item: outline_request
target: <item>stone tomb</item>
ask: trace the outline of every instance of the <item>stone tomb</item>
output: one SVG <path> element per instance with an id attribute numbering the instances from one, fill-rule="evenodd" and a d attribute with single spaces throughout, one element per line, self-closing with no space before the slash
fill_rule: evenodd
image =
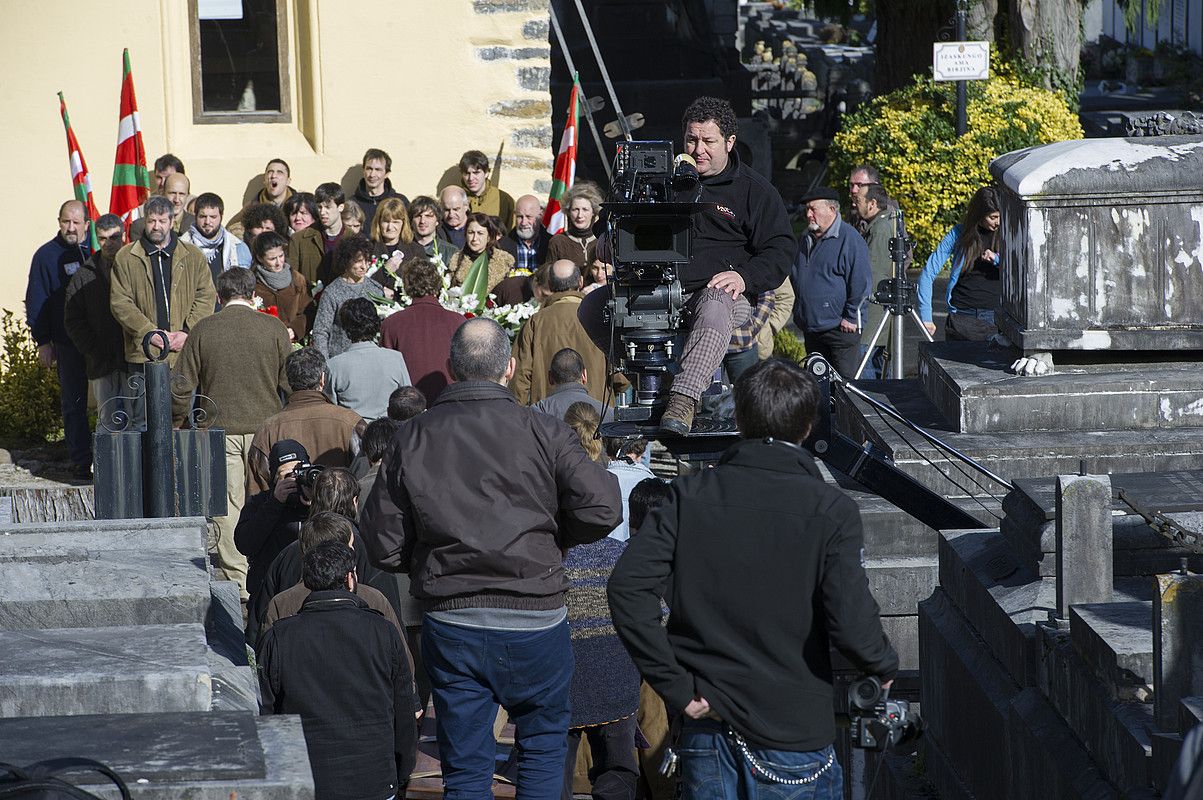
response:
<path id="1" fill-rule="evenodd" d="M 1002 530 L 942 533 L 939 552 L 940 587 L 919 607 L 922 711 L 928 724 L 925 750 L 926 775 L 943 798 L 1134 798 L 1155 796 L 1181 746 L 1181 735 L 1203 715 L 1203 675 L 1198 669 L 1203 646 L 1194 635 L 1203 616 L 1203 575 L 1154 574 L 1177 566 L 1177 552 L 1151 531 L 1153 540 L 1142 540 L 1135 530 L 1144 520 L 1113 508 L 1109 492 L 1079 491 L 1081 483 L 1126 490 L 1153 506 L 1203 478 L 1203 474 L 1072 476 L 1021 482 L 1005 500 Z M 1099 546 L 1100 536 L 1112 539 L 1114 558 L 1110 575 L 1098 570 L 1109 548 Z M 1121 557 L 1123 542 L 1147 552 L 1144 558 Z M 1077 557 L 1058 560 L 1059 547 Z M 1077 603 L 1074 597 L 1095 597 L 1096 601 Z"/>
<path id="2" fill-rule="evenodd" d="M 1203 136 L 1166 136 L 1162 137 L 1091 139 L 1054 143 L 1009 153 L 994 160 L 989 169 L 1002 190 L 1003 211 L 1002 276 L 1002 308 L 997 320 L 1000 330 L 1024 352 L 1074 350 L 1133 351 L 1203 349 L 1203 296 L 1197 291 L 1203 268 Z"/>

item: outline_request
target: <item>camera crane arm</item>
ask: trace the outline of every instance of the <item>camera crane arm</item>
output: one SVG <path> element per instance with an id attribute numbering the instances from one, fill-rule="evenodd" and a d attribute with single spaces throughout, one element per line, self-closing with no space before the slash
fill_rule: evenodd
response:
<path id="1" fill-rule="evenodd" d="M 904 472 L 870 442 L 861 445 L 834 427 L 831 422 L 832 386 L 840 381 L 831 366 L 822 356 L 810 355 L 804 365 L 819 385 L 821 396 L 818 422 L 811 434 L 803 444 L 817 457 L 935 530 L 980 529 L 987 526 L 958 506 Z M 878 403 L 852 386 L 843 383 L 844 388 L 904 422 L 929 439 L 935 439 L 899 416 L 891 409 Z M 1011 486 L 1007 481 L 966 458 L 967 462 L 990 478 L 1005 486 Z"/>

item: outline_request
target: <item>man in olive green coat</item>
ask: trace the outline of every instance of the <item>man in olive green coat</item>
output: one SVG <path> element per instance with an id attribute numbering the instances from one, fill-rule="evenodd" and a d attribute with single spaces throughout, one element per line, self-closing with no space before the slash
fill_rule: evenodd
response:
<path id="1" fill-rule="evenodd" d="M 201 319 L 213 313 L 216 299 L 214 284 L 205 257 L 197 247 L 182 241 L 172 232 L 173 209 L 170 201 L 156 196 L 147 200 L 144 232 L 140 238 L 122 248 L 116 257 L 113 265 L 110 307 L 114 317 L 123 330 L 126 361 L 132 365 L 140 365 L 148 361 L 142 346 L 147 333 L 163 329 L 167 334 L 170 364 L 174 364 L 191 328 Z"/>

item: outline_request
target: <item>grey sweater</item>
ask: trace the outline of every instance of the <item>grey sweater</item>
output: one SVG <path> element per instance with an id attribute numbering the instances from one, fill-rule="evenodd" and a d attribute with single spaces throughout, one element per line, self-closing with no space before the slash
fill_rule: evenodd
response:
<path id="1" fill-rule="evenodd" d="M 397 351 L 379 347 L 374 341 L 352 343 L 345 352 L 329 358 L 327 392 L 333 402 L 354 411 L 369 422 L 386 415 L 390 395 L 397 388 L 411 383 L 403 355 Z"/>
<path id="2" fill-rule="evenodd" d="M 382 286 L 370 278 L 358 284 L 352 284 L 340 276 L 323 289 L 315 318 L 311 343 L 328 358 L 346 351 L 351 344 L 349 339 L 337 321 L 337 311 L 347 300 L 368 295 L 383 296 L 384 291 Z"/>

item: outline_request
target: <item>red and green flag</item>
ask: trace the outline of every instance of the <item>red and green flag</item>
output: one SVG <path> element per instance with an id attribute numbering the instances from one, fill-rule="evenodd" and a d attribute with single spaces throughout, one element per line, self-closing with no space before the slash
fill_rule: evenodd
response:
<path id="1" fill-rule="evenodd" d="M 123 73 L 120 102 L 118 142 L 116 152 L 109 211 L 122 219 L 127 233 L 132 222 L 140 216 L 142 205 L 150 194 L 149 175 L 130 63 L 129 51 L 125 48 L 123 56 Z"/>
<path id="2" fill-rule="evenodd" d="M 94 250 L 99 247 L 94 224 L 98 217 L 99 213 L 94 202 L 89 172 L 80 147 L 70 123 L 63 93 L 59 92 L 61 114 L 66 133 L 72 182 L 75 199 L 84 204 L 90 221 L 89 230 L 90 247 Z"/>
<path id="3" fill-rule="evenodd" d="M 570 97 L 568 113 L 553 171 L 553 180 L 542 222 L 544 227 L 551 236 L 566 230 L 566 216 L 560 203 L 566 191 L 572 187 L 575 178 L 578 138 L 577 134 L 580 109 L 580 88 L 578 76 L 574 75 L 574 82 Z"/>

